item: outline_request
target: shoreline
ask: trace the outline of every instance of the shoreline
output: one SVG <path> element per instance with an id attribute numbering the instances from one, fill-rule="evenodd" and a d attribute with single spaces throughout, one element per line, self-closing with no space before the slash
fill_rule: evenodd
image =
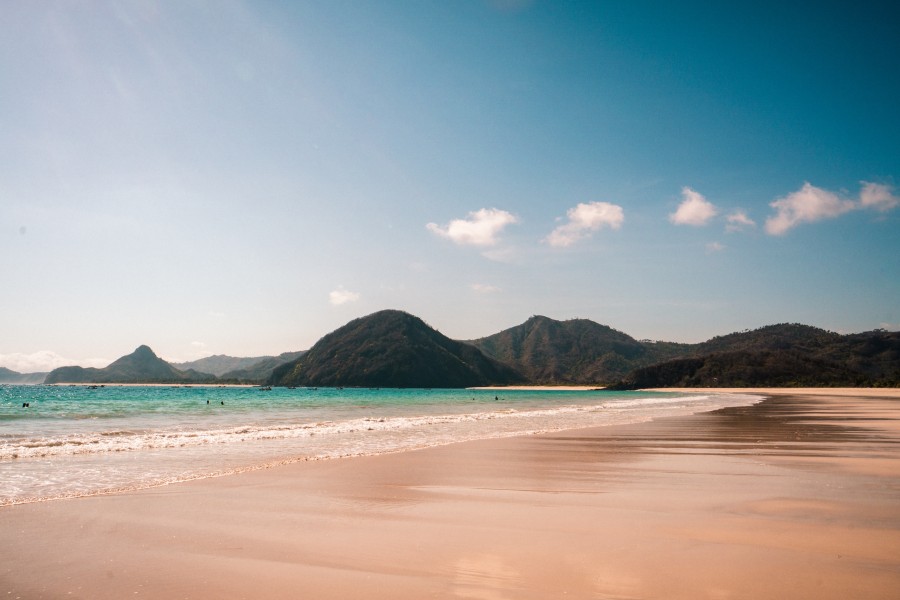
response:
<path id="1" fill-rule="evenodd" d="M 766 395 L 760 404 L 641 423 L 462 443 L 394 454 L 305 463 L 127 493 L 0 508 L 0 532 L 15 559 L 0 567 L 0 589 L 19 596 L 115 598 L 130 596 L 213 598 L 292 598 L 302 594 L 320 598 L 493 598 L 602 597 L 655 598 L 893 598 L 900 586 L 900 454 L 900 393 L 875 389 L 794 391 L 741 388 L 740 392 Z"/>
<path id="2" fill-rule="evenodd" d="M 747 393 L 780 396 L 803 395 L 826 396 L 857 396 L 887 398 L 900 398 L 900 387 L 891 388 L 887 387 L 872 387 L 800 388 L 778 387 L 730 388 L 696 388 L 647 388 L 638 391 L 691 393 L 692 392 L 711 393 Z"/>
<path id="3" fill-rule="evenodd" d="M 59 383 L 39 384 L 35 385 L 42 385 L 60 387 L 88 387 L 92 386 L 101 387 L 156 387 L 179 388 L 247 388 L 262 387 L 262 384 L 234 384 L 212 383 L 123 383 L 119 382 L 109 383 L 89 383 L 85 382 L 73 383 L 57 382 Z"/>

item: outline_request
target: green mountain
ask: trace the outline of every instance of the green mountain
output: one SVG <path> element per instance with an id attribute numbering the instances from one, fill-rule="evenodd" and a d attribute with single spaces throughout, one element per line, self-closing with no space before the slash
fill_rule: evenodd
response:
<path id="1" fill-rule="evenodd" d="M 0 367 L 0 384 L 29 385 L 39 384 L 43 383 L 47 373 L 20 373 L 4 367 Z"/>
<path id="2" fill-rule="evenodd" d="M 522 383 L 526 379 L 510 367 L 488 357 L 472 345 L 450 339 L 428 326 L 420 319 L 402 311 L 386 310 L 354 320 L 324 337 L 299 359 L 276 368 L 269 382 L 273 385 L 330 386 L 451 388 L 498 384 Z"/>
<path id="3" fill-rule="evenodd" d="M 179 365 L 219 371 L 231 365 L 246 365 L 215 375 L 169 365 L 144 345 L 102 369 L 63 366 L 46 375 L 45 383 L 269 383 L 275 385 L 391 387 L 462 387 L 521 383 L 594 385 L 611 382 L 616 389 L 651 387 L 835 386 L 900 386 L 900 332 L 875 331 L 844 335 L 800 324 L 780 324 L 716 337 L 698 344 L 640 341 L 614 329 L 583 319 L 560 321 L 537 315 L 520 325 L 471 342 L 451 341 L 416 317 L 400 311 L 386 310 L 355 320 L 322 338 L 310 351 L 247 359 L 219 356 Z M 0 368 L 0 383 L 41 383 L 42 374 L 24 375 Z"/>
<path id="4" fill-rule="evenodd" d="M 188 383 L 210 382 L 215 380 L 214 376 L 190 370 L 181 371 L 158 357 L 154 353 L 148 346 L 142 345 L 131 354 L 122 357 L 104 368 L 85 368 L 77 366 L 61 367 L 50 372 L 45 379 L 45 383 Z"/>
<path id="5" fill-rule="evenodd" d="M 843 335 L 804 325 L 780 324 L 714 338 L 704 343 L 693 345 L 685 356 L 637 369 L 612 386 L 616 389 L 634 389 L 660 387 L 715 387 L 880 386 L 900 386 L 900 333 L 880 330 L 850 335 Z"/>
<path id="6" fill-rule="evenodd" d="M 673 356 L 685 349 L 685 345 L 642 343 L 621 332 L 585 319 L 559 321 L 543 316 L 533 316 L 524 323 L 490 336 L 469 341 L 487 355 L 511 365 L 535 384 L 594 384 L 619 380 L 635 368 Z"/>

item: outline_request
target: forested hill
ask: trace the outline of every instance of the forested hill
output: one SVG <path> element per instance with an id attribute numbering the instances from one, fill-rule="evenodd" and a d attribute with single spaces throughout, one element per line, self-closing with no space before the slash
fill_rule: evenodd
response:
<path id="1" fill-rule="evenodd" d="M 687 345 L 642 343 L 624 333 L 586 319 L 559 321 L 543 316 L 533 316 L 524 323 L 490 336 L 469 342 L 489 356 L 509 364 L 526 376 L 534 384 L 593 384 L 618 380 L 637 367 L 651 364 L 686 351 Z"/>
<path id="2" fill-rule="evenodd" d="M 215 376 L 190 370 L 181 371 L 158 357 L 148 346 L 142 345 L 129 355 L 123 356 L 104 368 L 85 368 L 78 366 L 61 367 L 50 372 L 45 379 L 46 384 L 61 383 L 190 383 L 211 382 L 215 380 Z"/>
<path id="3" fill-rule="evenodd" d="M 250 365 L 217 376 L 188 369 L 179 369 L 156 356 L 147 345 L 103 368 L 62 367 L 46 375 L 45 383 L 262 383 L 292 386 L 457 387 L 518 384 L 565 384 L 610 385 L 619 389 L 655 387 L 830 386 L 900 386 L 900 333 L 881 330 L 844 335 L 800 324 L 780 324 L 716 337 L 698 344 L 638 341 L 626 334 L 585 319 L 559 321 L 536 315 L 522 324 L 471 342 L 453 341 L 410 314 L 394 310 L 386 310 L 354 320 L 324 337 L 308 351 L 254 359 L 213 357 L 217 370 L 234 365 Z"/>
<path id="4" fill-rule="evenodd" d="M 659 387 L 842 386 L 900 386 L 900 333 L 881 330 L 855 334 L 843 335 L 808 326 L 795 324 L 781 324 L 715 338 L 692 347 L 689 353 L 674 359 L 637 369 L 612 386 L 617 389 L 634 389 Z"/>
<path id="5" fill-rule="evenodd" d="M 385 310 L 355 320 L 325 336 L 299 359 L 275 369 L 269 383 L 275 385 L 320 386 L 401 387 L 423 388 L 436 387 L 449 388 L 522 383 L 527 380 L 512 367 L 487 357 L 472 345 L 450 339 L 430 327 L 417 317 L 401 311 Z"/>

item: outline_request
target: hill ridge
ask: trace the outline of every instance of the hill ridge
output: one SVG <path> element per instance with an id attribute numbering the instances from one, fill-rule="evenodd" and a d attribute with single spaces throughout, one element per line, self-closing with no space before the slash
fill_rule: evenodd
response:
<path id="1" fill-rule="evenodd" d="M 309 351 L 297 360 L 276 369 L 269 381 L 274 385 L 288 385 L 384 387 L 463 387 L 524 382 L 524 378 L 511 368 L 485 356 L 480 350 L 466 343 L 452 340 L 429 326 L 419 318 L 403 311 L 388 309 L 355 319 L 321 338 Z"/>

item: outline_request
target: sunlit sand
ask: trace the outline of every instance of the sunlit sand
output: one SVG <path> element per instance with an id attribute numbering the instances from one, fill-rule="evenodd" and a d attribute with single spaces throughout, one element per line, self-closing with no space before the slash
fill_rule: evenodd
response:
<path id="1" fill-rule="evenodd" d="M 773 390 L 770 399 L 758 405 L 638 424 L 460 444 L 390 455 L 307 463 L 117 495 L 38 503 L 0 508 L 0 533 L 7 558 L 0 569 L 0 589 L 11 597 L 158 598 L 754 598 L 895 598 L 900 585 L 900 407 L 898 390 Z"/>

